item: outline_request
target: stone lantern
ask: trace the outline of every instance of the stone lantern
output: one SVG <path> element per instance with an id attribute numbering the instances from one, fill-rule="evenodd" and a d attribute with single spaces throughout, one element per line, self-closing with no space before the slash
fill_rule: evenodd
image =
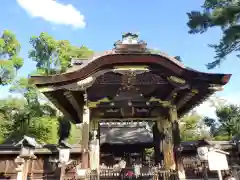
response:
<path id="1" fill-rule="evenodd" d="M 22 180 L 27 179 L 30 161 L 28 160 L 32 160 L 36 158 L 36 157 L 34 154 L 34 152 L 35 148 L 39 148 L 43 147 L 41 145 L 37 143 L 35 139 L 27 136 L 24 136 L 19 142 L 14 145 L 16 147 L 20 147 L 20 152 L 19 156 L 15 159 L 15 163 L 17 164 L 16 172 L 17 170 L 17 180 Z"/>
<path id="2" fill-rule="evenodd" d="M 70 160 L 70 150 L 71 148 L 69 144 L 68 144 L 63 140 L 59 142 L 58 150 L 59 152 L 58 166 L 60 169 L 60 180 L 63 180 L 65 175 L 65 170 L 68 164 L 69 164 L 73 161 Z"/>
<path id="3" fill-rule="evenodd" d="M 59 164 L 67 164 L 69 163 L 70 155 L 70 150 L 71 148 L 69 144 L 68 144 L 64 141 L 60 141 L 58 148 L 59 154 Z"/>
<path id="4" fill-rule="evenodd" d="M 20 157 L 23 158 L 30 158 L 34 157 L 34 148 L 33 148 L 30 146 L 22 146 L 20 152 Z"/>

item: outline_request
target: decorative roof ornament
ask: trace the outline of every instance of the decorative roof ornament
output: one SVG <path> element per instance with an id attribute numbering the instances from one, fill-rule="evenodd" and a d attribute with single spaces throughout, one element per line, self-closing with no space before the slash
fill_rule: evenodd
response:
<path id="1" fill-rule="evenodd" d="M 124 33 L 122 36 L 122 44 L 138 44 L 138 41 L 139 35 L 135 33 Z"/>
<path id="2" fill-rule="evenodd" d="M 139 35 L 135 33 L 133 33 L 127 32 L 129 33 L 124 33 L 122 36 L 122 40 L 118 40 L 118 41 L 114 43 L 114 49 L 116 53 L 146 53 L 148 52 L 146 46 L 147 48 L 147 43 L 145 41 L 139 40 Z"/>
<path id="3" fill-rule="evenodd" d="M 22 139 L 18 142 L 13 145 L 16 146 L 26 146 L 36 148 L 42 148 L 42 145 L 37 142 L 35 138 L 24 135 Z"/>

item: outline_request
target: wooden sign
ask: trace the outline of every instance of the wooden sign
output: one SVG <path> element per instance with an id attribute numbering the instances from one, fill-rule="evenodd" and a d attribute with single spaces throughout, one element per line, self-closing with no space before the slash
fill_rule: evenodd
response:
<path id="1" fill-rule="evenodd" d="M 228 170 L 229 168 L 227 159 L 226 154 L 214 151 L 210 151 L 209 153 L 208 151 L 208 156 L 209 170 L 214 171 L 224 170 Z"/>

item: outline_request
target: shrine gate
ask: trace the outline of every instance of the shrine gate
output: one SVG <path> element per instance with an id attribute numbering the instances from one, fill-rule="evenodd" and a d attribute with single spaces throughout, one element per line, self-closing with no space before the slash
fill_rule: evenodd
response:
<path id="1" fill-rule="evenodd" d="M 74 123 L 82 125 L 82 145 L 83 149 L 82 158 L 82 168 L 86 169 L 94 167 L 98 169 L 94 163 L 99 163 L 99 157 L 95 156 L 90 158 L 91 150 L 89 147 L 90 141 L 94 140 L 99 143 L 99 123 L 112 122 L 118 123 L 125 122 L 151 121 L 153 124 L 153 142 L 155 158 L 155 165 L 159 164 L 167 170 L 176 170 L 180 179 L 185 179 L 184 170 L 181 160 L 181 154 L 179 124 L 179 119 L 210 96 L 227 84 L 231 76 L 230 74 L 214 74 L 200 72 L 184 66 L 180 61 L 175 58 L 164 53 L 152 53 L 147 47 L 146 42 L 139 40 L 138 35 L 131 33 L 125 33 L 121 40 L 115 43 L 113 49 L 102 54 L 96 54 L 91 58 L 83 60 L 72 60 L 72 67 L 64 73 L 55 75 L 43 76 L 32 76 L 31 80 L 44 95 L 70 120 Z M 131 135 L 126 133 L 126 138 Z"/>

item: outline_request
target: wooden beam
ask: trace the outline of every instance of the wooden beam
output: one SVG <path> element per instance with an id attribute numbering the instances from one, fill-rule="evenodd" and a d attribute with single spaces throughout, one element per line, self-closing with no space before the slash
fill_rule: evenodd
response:
<path id="1" fill-rule="evenodd" d="M 212 84 L 211 83 L 209 88 L 208 86 L 208 89 L 216 91 L 221 91 L 225 88 L 223 86 Z"/>
<path id="2" fill-rule="evenodd" d="M 198 90 L 194 89 L 192 89 L 192 90 L 186 93 L 182 98 L 182 99 L 179 100 L 176 104 L 177 109 L 179 109 L 185 104 L 189 101 L 190 101 L 192 97 L 194 97 L 197 93 L 198 95 Z"/>
<path id="3" fill-rule="evenodd" d="M 87 107 L 88 106 L 90 108 L 96 108 L 100 103 L 109 102 L 111 101 L 106 97 L 103 98 L 97 101 L 88 101 Z"/>
<path id="4" fill-rule="evenodd" d="M 120 122 L 123 121 L 158 121 L 159 119 L 159 117 L 155 118 L 157 117 L 142 118 L 135 117 L 137 118 L 101 118 L 99 119 L 100 123 L 102 121 L 111 121 L 109 122 L 114 121 Z"/>
<path id="5" fill-rule="evenodd" d="M 171 102 L 169 101 L 164 101 L 158 98 L 152 97 L 150 97 L 149 102 L 151 103 L 152 102 L 156 102 L 160 104 L 161 106 L 166 107 L 170 107 L 171 106 Z"/>
<path id="6" fill-rule="evenodd" d="M 67 91 L 64 92 L 64 95 L 69 101 L 74 108 L 78 115 L 78 117 L 81 121 L 82 117 L 83 109 L 83 106 L 81 107 L 74 96 L 72 91 L 67 90 Z M 78 98 L 81 100 L 81 97 Z M 84 100 L 83 97 L 82 100 Z"/>
<path id="7" fill-rule="evenodd" d="M 44 93 L 44 94 L 56 108 L 57 109 L 61 111 L 65 116 L 71 120 L 73 120 L 73 118 L 64 107 L 59 104 L 61 103 L 58 103 L 58 100 L 54 98 L 48 93 Z"/>
<path id="8" fill-rule="evenodd" d="M 177 87 L 172 90 L 165 100 L 166 101 L 170 101 L 174 99 L 179 91 L 187 89 L 191 88 L 190 87 L 187 83 L 186 85 L 180 86 Z"/>

